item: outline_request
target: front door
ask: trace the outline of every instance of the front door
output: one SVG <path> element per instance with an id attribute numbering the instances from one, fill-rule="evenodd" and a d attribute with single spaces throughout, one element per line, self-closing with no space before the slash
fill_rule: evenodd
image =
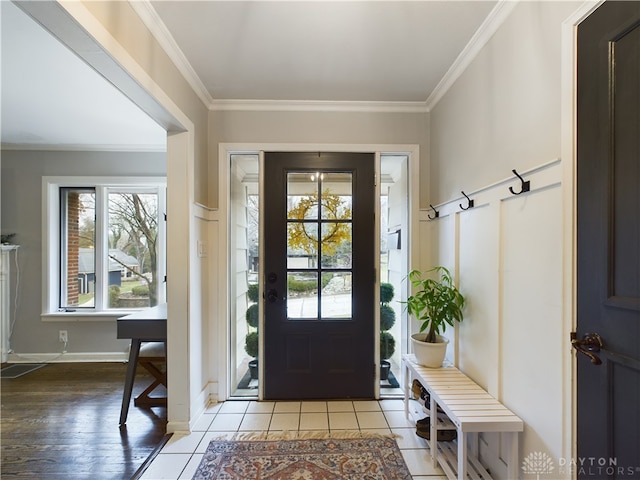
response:
<path id="1" fill-rule="evenodd" d="M 578 161 L 577 196 L 578 201 L 577 328 L 573 342 L 577 352 L 577 457 L 574 467 L 579 478 L 640 478 L 640 2 L 604 2 L 604 4 L 578 26 Z"/>
<path id="2" fill-rule="evenodd" d="M 375 195 L 373 154 L 351 153 L 287 153 L 265 153 L 264 166 L 264 399 L 370 398 L 374 397 L 374 346 L 375 228 L 374 215 Z"/>

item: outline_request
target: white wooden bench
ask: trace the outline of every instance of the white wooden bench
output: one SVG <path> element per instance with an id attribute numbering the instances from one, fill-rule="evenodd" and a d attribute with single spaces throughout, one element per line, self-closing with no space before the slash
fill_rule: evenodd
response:
<path id="1" fill-rule="evenodd" d="M 409 396 L 411 391 L 410 384 L 416 378 L 430 394 L 429 412 L 437 412 L 438 405 L 444 412 L 457 432 L 457 440 L 453 442 L 437 442 L 437 430 L 447 426 L 432 419 L 430 423 L 430 436 L 429 445 L 434 468 L 438 463 L 449 479 L 481 478 L 491 478 L 477 459 L 477 434 L 481 432 L 500 432 L 508 434 L 511 445 L 509 458 L 505 459 L 507 464 L 507 478 L 511 479 L 518 478 L 518 432 L 523 431 L 524 424 L 522 420 L 455 367 L 429 368 L 417 364 L 414 354 L 402 356 L 402 365 L 404 369 L 404 401 L 405 413 L 409 418 Z M 469 443 L 474 451 L 467 452 Z M 468 435 L 473 435 L 471 442 Z M 457 442 L 457 452 L 454 446 Z"/>

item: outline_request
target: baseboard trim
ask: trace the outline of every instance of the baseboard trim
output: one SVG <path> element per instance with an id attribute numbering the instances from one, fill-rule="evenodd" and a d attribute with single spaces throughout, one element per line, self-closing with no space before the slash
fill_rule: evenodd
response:
<path id="1" fill-rule="evenodd" d="M 7 363 L 75 363 L 126 362 L 128 359 L 128 354 L 124 352 L 94 352 L 68 353 L 15 353 L 13 352 L 8 355 L 8 359 Z"/>

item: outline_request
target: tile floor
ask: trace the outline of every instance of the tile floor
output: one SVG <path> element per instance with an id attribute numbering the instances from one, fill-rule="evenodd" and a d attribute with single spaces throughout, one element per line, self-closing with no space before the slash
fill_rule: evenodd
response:
<path id="1" fill-rule="evenodd" d="M 394 434 L 412 476 L 413 480 L 442 480 L 446 478 L 440 468 L 432 468 L 427 443 L 415 434 L 415 423 L 405 417 L 403 401 L 394 399 L 375 401 L 288 401 L 268 402 L 246 401 L 229 401 L 210 406 L 198 420 L 191 433 L 187 435 L 174 435 L 160 452 L 142 475 L 141 480 L 164 480 L 191 479 L 211 439 L 230 439 L 237 434 L 252 434 L 260 438 L 269 439 L 269 434 L 282 436 L 284 431 L 294 439 L 295 431 L 303 435 L 308 432 L 338 435 L 355 431 L 384 434 Z M 416 403 L 412 402 L 411 412 L 420 419 Z"/>

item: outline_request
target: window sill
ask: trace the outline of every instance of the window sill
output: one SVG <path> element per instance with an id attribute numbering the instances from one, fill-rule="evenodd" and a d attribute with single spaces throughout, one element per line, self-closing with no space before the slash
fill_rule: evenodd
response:
<path id="1" fill-rule="evenodd" d="M 111 321 L 120 317 L 140 311 L 131 309 L 133 310 L 109 311 L 66 311 L 43 313 L 41 315 L 41 319 L 43 322 L 78 321 Z"/>

